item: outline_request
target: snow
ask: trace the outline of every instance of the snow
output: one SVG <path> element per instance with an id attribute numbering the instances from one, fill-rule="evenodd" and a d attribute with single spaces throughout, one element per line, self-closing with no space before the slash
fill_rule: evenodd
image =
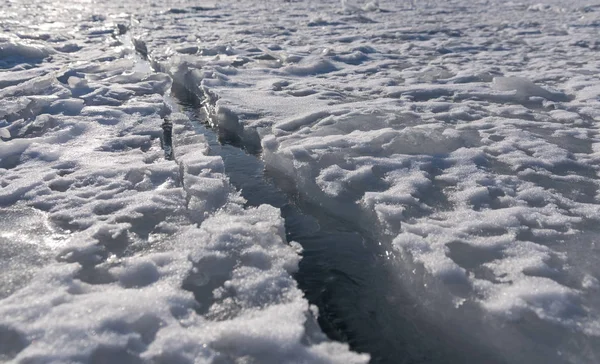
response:
<path id="1" fill-rule="evenodd" d="M 167 74 L 155 72 L 136 55 L 128 39 L 113 37 L 114 16 L 93 16 L 88 9 L 70 23 L 56 23 L 49 36 L 68 34 L 67 39 L 33 43 L 15 41 L 1 46 L 2 72 L 3 117 L 0 150 L 0 231 L 0 361 L 16 362 L 162 362 L 176 363 L 232 361 L 333 363 L 338 362 L 365 363 L 369 356 L 350 352 L 347 345 L 332 342 L 318 329 L 314 312 L 291 276 L 297 271 L 300 258 L 297 249 L 287 244 L 280 211 L 268 205 L 245 209 L 243 199 L 228 182 L 221 157 L 210 156 L 207 142 L 194 131 L 187 116 L 176 112 L 168 95 L 172 80 Z M 32 13 L 1 13 L 1 19 L 8 22 L 15 16 L 26 16 L 21 25 L 12 24 L 12 33 L 39 27 L 37 19 L 59 20 L 66 9 L 51 3 L 42 3 Z M 164 117 L 174 124 L 175 160 L 166 159 L 161 148 L 162 125 Z M 77 44 L 77 49 L 63 55 L 65 44 Z M 48 18 L 42 15 L 48 8 L 58 11 Z M 38 60 L 56 54 L 56 60 Z M 125 15 L 116 15 L 116 21 L 126 19 Z"/>
<path id="2" fill-rule="evenodd" d="M 515 96 L 525 99 L 533 97 L 540 97 L 552 101 L 566 101 L 567 97 L 564 93 L 556 92 L 552 92 L 534 84 L 534 83 L 525 78 L 515 77 L 494 77 L 493 82 L 493 88 L 500 91 L 515 91 Z"/>
<path id="3" fill-rule="evenodd" d="M 4 60 L 9 60 L 12 58 L 41 59 L 48 57 L 55 52 L 50 47 L 25 41 L 20 41 L 15 39 L 5 38 L 0 40 L 0 57 Z"/>
<path id="4" fill-rule="evenodd" d="M 0 277 L 0 343 L 0 359 L 22 362 L 112 361 L 217 362 L 366 362 L 370 359 L 326 338 L 316 327 L 312 309 L 293 279 L 301 255 L 287 243 L 281 213 L 272 206 L 249 207 L 228 180 L 222 158 L 210 155 L 207 141 L 195 132 L 186 115 L 178 113 L 169 95 L 172 82 L 203 98 L 208 121 L 222 133 L 236 136 L 248 147 L 259 147 L 267 168 L 291 180 L 303 196 L 322 209 L 366 229 L 393 252 L 393 266 L 409 292 L 440 325 L 485 342 L 506 362 L 595 363 L 600 355 L 600 271 L 597 267 L 600 142 L 598 135 L 600 85 L 597 51 L 598 7 L 587 1 L 564 2 L 440 1 L 415 2 L 326 0 L 198 3 L 182 0 L 166 4 L 59 4 L 5 1 L 0 20 L 6 32 L 0 39 L 0 204 L 2 211 L 0 254 L 5 259 Z M 175 160 L 165 159 L 160 144 L 164 117 L 173 123 Z M 148 64 L 135 54 L 134 47 L 148 56 Z"/>
<path id="5" fill-rule="evenodd" d="M 411 266 L 422 265 L 433 281 L 443 282 L 419 299 L 443 300 L 447 292 L 482 309 L 485 319 L 517 324 L 532 313 L 536 319 L 558 325 L 553 330 L 584 332 L 583 346 L 597 341 L 600 311 L 588 278 L 592 273 L 570 254 L 572 238 L 585 234 L 597 220 L 598 206 L 597 193 L 596 113 L 592 110 L 599 100 L 596 92 L 598 64 L 589 48 L 580 46 L 594 39 L 597 12 L 582 12 L 584 2 L 571 5 L 482 2 L 429 2 L 411 10 L 392 2 L 358 4 L 332 1 L 260 5 L 228 4 L 197 17 L 177 17 L 177 29 L 193 29 L 197 36 L 174 39 L 175 28 L 156 30 L 150 20 L 141 22 L 137 30 L 144 38 L 153 60 L 165 69 L 176 70 L 201 64 L 203 76 L 186 87 L 202 89 L 219 110 L 227 110 L 227 117 L 216 116 L 216 123 L 229 130 L 232 119 L 240 135 L 255 127 L 261 137 L 262 157 L 268 167 L 289 176 L 304 195 L 324 209 L 372 229 L 397 250 L 404 266 L 398 270 L 417 285 L 423 278 L 411 278 Z M 170 57 L 169 49 L 195 43 L 214 51 Z M 543 332 L 530 338 L 523 328 L 519 336 L 533 345 L 546 345 Z M 578 357 L 577 349 L 564 343 L 556 350 Z M 356 204 L 363 208 L 359 216 L 348 215 L 346 207 Z M 584 361 L 599 355 L 592 350 Z M 219 23 L 206 18 L 221 16 Z M 511 360 L 525 360 L 517 354 Z"/>

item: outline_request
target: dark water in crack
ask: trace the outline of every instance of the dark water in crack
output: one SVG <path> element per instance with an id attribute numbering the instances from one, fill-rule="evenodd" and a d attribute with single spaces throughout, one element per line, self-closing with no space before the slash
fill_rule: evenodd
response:
<path id="1" fill-rule="evenodd" d="M 205 126 L 198 97 L 184 90 L 174 88 L 173 93 L 175 100 L 191 120 L 197 132 L 204 135 L 210 146 L 212 155 L 218 155 L 223 158 L 227 175 L 234 186 L 241 191 L 249 206 L 268 204 L 280 208 L 285 221 L 287 239 L 301 244 L 304 249 L 298 272 L 295 278 L 308 300 L 319 308 L 319 326 L 331 339 L 349 343 L 353 351 L 370 353 L 373 363 L 498 363 L 502 362 L 485 351 L 441 330 L 429 320 L 424 318 L 418 304 L 404 293 L 399 277 L 394 273 L 393 262 L 386 257 L 385 244 L 380 244 L 368 231 L 362 231 L 354 224 L 331 215 L 304 200 L 290 188 L 289 183 L 267 173 L 259 156 L 247 153 L 237 140 L 220 140 L 216 132 Z"/>

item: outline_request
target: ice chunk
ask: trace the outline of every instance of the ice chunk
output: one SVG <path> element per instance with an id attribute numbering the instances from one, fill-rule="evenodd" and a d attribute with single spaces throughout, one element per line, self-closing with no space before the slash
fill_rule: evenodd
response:
<path id="1" fill-rule="evenodd" d="M 80 78 L 79 78 L 75 76 L 70 76 L 67 81 L 70 88 L 84 88 L 88 87 L 88 83 L 87 80 Z"/>
<path id="2" fill-rule="evenodd" d="M 516 91 L 515 95 L 521 98 L 527 98 L 535 96 L 544 98 L 551 101 L 567 101 L 568 99 L 567 95 L 561 92 L 555 92 L 549 91 L 535 84 L 530 79 L 519 77 L 493 77 L 493 88 L 500 91 Z"/>
<path id="3" fill-rule="evenodd" d="M 297 76 L 305 76 L 310 75 L 323 74 L 333 72 L 337 70 L 337 67 L 329 61 L 324 59 L 316 59 L 312 60 L 305 60 L 301 64 L 290 65 L 282 68 L 282 70 L 292 75 Z"/>
<path id="4" fill-rule="evenodd" d="M 38 59 L 43 59 L 56 52 L 53 49 L 49 47 L 31 42 L 24 41 L 10 40 L 8 41 L 0 39 L 0 59 L 13 58 Z"/>

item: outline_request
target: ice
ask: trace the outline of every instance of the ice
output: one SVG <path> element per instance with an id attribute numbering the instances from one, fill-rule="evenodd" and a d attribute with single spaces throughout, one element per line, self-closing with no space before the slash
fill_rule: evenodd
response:
<path id="1" fill-rule="evenodd" d="M 104 277 L 105 282 L 81 282 L 85 272 L 76 265 L 50 265 L 25 288 L 5 300 L 2 309 L 5 322 L 20 327 L 21 332 L 38 332 L 36 341 L 27 345 L 15 359 L 22 360 L 39 357 L 54 360 L 65 360 L 76 355 L 91 361 L 112 355 L 121 360 L 167 360 L 182 362 L 189 360 L 211 361 L 219 357 L 253 357 L 265 362 L 280 362 L 289 358 L 313 362 L 332 362 L 345 357 L 352 362 L 365 362 L 365 358 L 344 353 L 342 345 L 322 343 L 309 347 L 302 344 L 308 306 L 289 274 L 297 268 L 298 256 L 282 242 L 283 226 L 277 210 L 269 206 L 247 211 L 234 204 L 204 222 L 200 229 L 190 226 L 171 238 L 159 243 L 157 252 L 143 256 L 112 258 L 95 266 L 96 276 Z M 72 251 L 64 259 L 81 261 L 98 252 L 81 246 L 76 256 Z M 21 298 L 30 296 L 34 290 L 37 296 L 46 298 L 23 303 Z M 196 301 L 193 295 L 178 288 L 182 284 L 199 297 Z M 215 290 L 211 300 L 206 288 Z M 56 329 L 53 324 L 59 318 L 61 327 Z"/>
<path id="2" fill-rule="evenodd" d="M 494 88 L 500 91 L 516 91 L 516 96 L 524 98 L 533 97 L 542 97 L 551 101 L 566 101 L 567 97 L 565 94 L 549 91 L 541 87 L 536 85 L 528 79 L 516 77 L 495 77 L 493 80 L 493 84 Z"/>
<path id="3" fill-rule="evenodd" d="M 168 48 L 183 49 L 196 41 L 188 39 L 174 42 L 160 35 L 145 37 L 151 57 L 191 91 L 200 89 L 207 107 L 227 111 L 212 117 L 213 122 L 244 136 L 254 127 L 261 140 L 262 158 L 269 168 L 291 179 L 304 197 L 330 213 L 341 216 L 372 231 L 397 252 L 403 269 L 398 270 L 421 301 L 440 301 L 434 306 L 448 316 L 472 314 L 480 320 L 468 331 L 515 345 L 510 336 L 520 339 L 525 347 L 545 347 L 538 355 L 526 350 L 521 354 L 506 354 L 506 348 L 497 350 L 514 362 L 554 360 L 563 353 L 566 362 L 593 360 L 598 354 L 592 349 L 583 354 L 565 341 L 549 347 L 541 330 L 530 336 L 528 325 L 552 325 L 552 333 L 580 332 L 572 339 L 588 347 L 597 342 L 598 308 L 589 276 L 595 274 L 580 265 L 570 238 L 585 234 L 596 221 L 597 199 L 594 112 L 588 103 L 597 104 L 597 65 L 587 47 L 575 46 L 574 39 L 592 40 L 591 18 L 581 18 L 577 8 L 553 3 L 449 4 L 434 1 L 409 10 L 391 2 L 333 2 L 310 3 L 310 16 L 305 16 L 305 8 L 292 4 L 264 11 L 239 4 L 231 5 L 239 14 L 253 14 L 254 20 L 229 23 L 234 28 L 220 27 L 218 37 L 201 36 L 205 53 L 170 57 Z M 177 79 L 178 70 L 192 64 L 203 69 L 184 83 Z M 181 26 L 213 33 L 213 29 L 192 18 L 178 18 Z M 506 329 L 486 330 L 484 321 L 493 320 Z M 142 20 L 140 31 L 153 28 Z M 432 289 L 422 290 L 421 282 L 429 282 Z M 362 207 L 358 216 L 352 206 Z"/>
<path id="4" fill-rule="evenodd" d="M 321 74 L 329 73 L 337 70 L 337 68 L 330 62 L 326 60 L 321 60 L 317 59 L 313 60 L 306 60 L 306 59 L 295 65 L 290 65 L 282 68 L 283 71 L 296 76 L 301 76 Z"/>
<path id="5" fill-rule="evenodd" d="M 86 7 L 83 18 L 60 23 L 65 7 L 41 2 L 34 12 L 24 14 L 22 29 L 37 25 L 45 11 L 53 9 L 52 46 L 44 44 L 45 36 L 30 45 L 17 41 L 1 48 L 18 57 L 19 65 L 35 70 L 13 78 L 1 76 L 8 83 L 0 92 L 3 106 L 0 151 L 0 266 L 0 360 L 12 362 L 163 362 L 176 363 L 232 361 L 337 363 L 367 363 L 369 356 L 350 352 L 347 345 L 330 341 L 318 328 L 314 312 L 292 278 L 300 259 L 297 249 L 287 245 L 281 212 L 268 204 L 251 209 L 229 183 L 221 157 L 209 155 L 208 142 L 195 132 L 188 118 L 178 112 L 169 97 L 172 77 L 154 70 L 134 53 L 133 45 L 113 35 L 114 22 L 123 20 L 119 14 L 92 15 Z M 174 159 L 166 159 L 160 146 L 165 118 L 174 124 Z M 216 112 L 224 116 L 220 126 L 230 123 L 226 106 Z M 69 55 L 52 52 L 64 46 L 70 49 Z M 58 33 L 68 27 L 70 35 L 61 40 Z M 2 20 L 12 13 L 0 12 Z"/>
<path id="6" fill-rule="evenodd" d="M 52 49 L 43 45 L 30 42 L 3 38 L 5 39 L 0 39 L 0 58 L 4 64 L 7 60 L 16 62 L 22 59 L 25 61 L 28 59 L 42 59 L 47 57 L 54 53 Z"/>
<path id="7" fill-rule="evenodd" d="M 599 168 L 598 113 L 597 8 L 587 1 L 463 2 L 428 1 L 424 3 L 381 1 L 223 2 L 211 7 L 182 0 L 167 4 L 96 4 L 92 7 L 44 2 L 37 7 L 8 6 L 0 14 L 7 33 L 0 41 L 0 204 L 7 209 L 30 209 L 38 224 L 52 226 L 39 234 L 61 237 L 27 242 L 22 228 L 6 226 L 2 236 L 3 255 L 12 259 L 0 279 L 4 296 L 0 305 L 0 343 L 0 358 L 18 361 L 45 361 L 282 362 L 365 362 L 369 359 L 306 328 L 316 319 L 292 277 L 298 266 L 298 253 L 285 243 L 284 224 L 277 209 L 267 206 L 249 209 L 227 179 L 224 164 L 169 101 L 171 83 L 201 98 L 209 124 L 261 157 L 276 180 L 282 176 L 309 203 L 366 231 L 389 252 L 390 267 L 431 324 L 483 345 L 505 362 L 597 363 L 600 332 L 600 301 L 596 261 Z M 164 117 L 174 123 L 174 160 L 165 160 L 160 141 Z M 74 8 L 83 15 L 79 20 L 66 20 Z"/>

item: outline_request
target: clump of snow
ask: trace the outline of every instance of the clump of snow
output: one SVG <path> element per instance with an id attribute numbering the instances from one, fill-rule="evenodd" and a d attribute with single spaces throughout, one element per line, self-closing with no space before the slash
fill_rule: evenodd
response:
<path id="1" fill-rule="evenodd" d="M 301 76 L 321 74 L 329 73 L 338 70 L 330 61 L 322 59 L 315 59 L 313 60 L 303 60 L 303 62 L 297 64 L 286 66 L 282 68 L 283 71 L 296 76 Z"/>
<path id="2" fill-rule="evenodd" d="M 564 93 L 552 92 L 534 84 L 534 83 L 527 79 L 518 77 L 494 77 L 493 82 L 493 86 L 496 90 L 503 91 L 516 91 L 516 96 L 524 98 L 533 97 L 542 97 L 551 101 L 566 101 L 567 97 Z"/>

